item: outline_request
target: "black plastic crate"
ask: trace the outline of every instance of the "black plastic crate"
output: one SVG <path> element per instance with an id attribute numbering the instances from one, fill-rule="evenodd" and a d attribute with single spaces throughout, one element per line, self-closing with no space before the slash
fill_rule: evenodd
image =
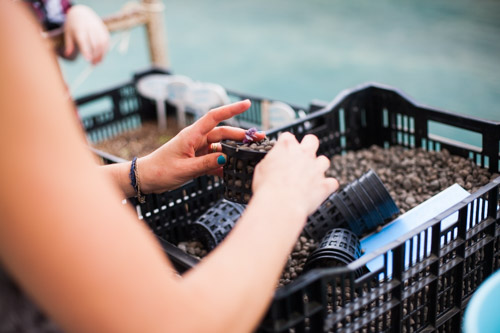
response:
<path id="1" fill-rule="evenodd" d="M 472 294 L 491 273 L 500 268 L 500 178 L 497 178 L 456 205 L 391 243 L 370 253 L 343 268 L 315 269 L 299 277 L 287 286 L 277 289 L 267 313 L 256 331 L 262 332 L 402 332 L 417 331 L 458 332 L 465 307 Z M 311 132 L 320 138 L 319 152 L 328 156 L 368 147 L 374 144 L 384 147 L 399 145 L 410 148 L 417 147 L 438 151 L 445 148 L 453 154 L 468 158 L 495 173 L 499 172 L 500 123 L 455 114 L 419 105 L 395 89 L 374 85 L 365 85 L 355 89 L 344 91 L 325 107 L 310 107 L 319 110 L 287 126 L 271 130 L 267 136 L 276 137 L 280 132 L 290 131 L 300 138 Z M 188 238 L 186 227 L 223 196 L 222 181 L 216 177 L 205 176 L 193 180 L 177 190 L 157 195 L 148 195 L 144 204 L 131 200 L 139 215 L 162 241 L 165 250 L 181 273 L 196 264 L 196 260 L 171 244 Z M 480 133 L 482 140 L 480 147 L 430 134 L 428 129 L 431 122 Z M 383 268 L 356 277 L 356 272 L 378 256 L 383 258 Z M 442 220 L 458 211 L 458 219 L 445 230 L 441 230 Z M 414 249 L 431 249 L 423 255 L 414 256 Z M 117 159 L 100 154 L 106 162 L 113 162 Z M 115 92 L 116 105 L 120 104 L 120 97 Z M 405 265 L 405 255 L 409 255 L 409 265 Z"/>

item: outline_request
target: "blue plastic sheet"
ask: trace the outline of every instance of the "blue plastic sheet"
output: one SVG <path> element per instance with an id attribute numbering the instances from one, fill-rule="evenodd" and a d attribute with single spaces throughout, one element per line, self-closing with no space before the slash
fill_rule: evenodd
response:
<path id="1" fill-rule="evenodd" d="M 440 214 L 461 201 L 471 194 L 456 183 L 445 190 L 437 194 L 399 217 L 384 227 L 380 232 L 369 235 L 361 240 L 361 246 L 365 254 L 372 252 L 393 241 Z M 412 246 L 410 249 L 410 242 L 406 241 L 405 258 L 405 267 L 409 267 L 411 258 L 412 264 L 425 257 L 430 253 L 431 245 L 431 233 L 427 234 L 427 242 L 421 240 L 419 246 Z M 377 270 L 383 267 L 383 256 L 381 255 L 368 263 L 367 268 L 371 271 Z M 446 230 L 450 226 L 458 220 L 458 211 L 443 220 L 441 226 L 442 230 Z M 388 276 L 392 275 L 392 251 L 388 252 L 387 272 Z"/>

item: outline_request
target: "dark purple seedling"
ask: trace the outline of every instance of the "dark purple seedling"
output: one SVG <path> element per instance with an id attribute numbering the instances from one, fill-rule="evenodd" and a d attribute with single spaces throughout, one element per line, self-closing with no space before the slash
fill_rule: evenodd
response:
<path id="1" fill-rule="evenodd" d="M 258 132 L 256 128 L 251 128 L 245 131 L 245 137 L 242 142 L 245 144 L 247 143 L 251 143 L 257 140 L 257 132 Z"/>

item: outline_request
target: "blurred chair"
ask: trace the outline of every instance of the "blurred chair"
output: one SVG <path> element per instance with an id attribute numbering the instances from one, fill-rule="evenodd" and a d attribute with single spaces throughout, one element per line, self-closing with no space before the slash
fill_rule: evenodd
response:
<path id="1" fill-rule="evenodd" d="M 165 107 L 165 102 L 168 101 L 176 107 L 177 125 L 181 128 L 186 127 L 185 102 L 186 94 L 193 82 L 189 77 L 178 75 L 154 74 L 153 74 L 142 77 L 137 83 L 137 89 L 140 95 L 146 98 L 153 99 L 156 103 L 158 126 L 159 130 L 166 130 L 167 126 L 167 117 Z"/>
<path id="2" fill-rule="evenodd" d="M 168 101 L 173 104 L 176 108 L 177 120 L 177 124 L 180 129 L 184 128 L 187 125 L 186 120 L 186 96 L 193 85 L 193 81 L 189 77 L 178 75 L 171 75 L 170 81 L 167 85 L 168 95 Z"/>
<path id="3" fill-rule="evenodd" d="M 198 82 L 194 82 L 193 84 L 187 92 L 186 99 L 186 105 L 190 108 L 194 110 L 197 118 L 201 117 L 211 109 L 224 105 L 229 104 L 230 100 L 225 89 L 220 85 L 212 83 Z M 235 126 L 238 122 L 233 119 L 228 119 L 225 123 Z"/>
<path id="4" fill-rule="evenodd" d="M 138 80 L 136 87 L 137 90 L 141 96 L 154 100 L 156 103 L 156 107 L 158 126 L 159 130 L 166 130 L 167 126 L 167 119 L 165 107 L 165 103 L 167 99 L 168 95 L 167 88 L 166 88 L 169 81 L 169 75 L 161 74 L 151 74 L 153 75 L 148 75 Z"/>
<path id="5" fill-rule="evenodd" d="M 296 119 L 296 114 L 293 108 L 287 104 L 283 102 L 278 101 L 274 101 L 269 103 L 267 112 L 269 119 L 268 118 L 269 127 L 272 128 L 284 126 L 289 124 Z"/>

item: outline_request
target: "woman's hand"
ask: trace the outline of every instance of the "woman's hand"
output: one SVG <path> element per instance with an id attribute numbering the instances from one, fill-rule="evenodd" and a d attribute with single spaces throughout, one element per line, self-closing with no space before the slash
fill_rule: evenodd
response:
<path id="1" fill-rule="evenodd" d="M 337 179 L 325 177 L 325 171 L 331 166 L 328 158 L 324 156 L 317 157 L 316 153 L 319 146 L 319 141 L 316 136 L 306 135 L 300 144 L 291 133 L 283 133 L 279 138 L 275 146 L 256 167 L 253 182 L 253 188 L 254 196 L 264 192 L 269 200 L 276 200 L 272 204 L 281 203 L 285 207 L 292 207 L 306 216 L 310 214 L 332 193 L 339 187 Z"/>
<path id="2" fill-rule="evenodd" d="M 79 50 L 85 59 L 95 65 L 101 61 L 107 51 L 109 44 L 109 32 L 101 19 L 93 10 L 86 6 L 82 5 L 74 5 L 69 9 L 64 26 L 65 49 L 63 54 L 67 57 L 71 57 L 75 52 Z"/>
<path id="3" fill-rule="evenodd" d="M 210 111 L 192 125 L 185 128 L 171 140 L 149 155 L 139 159 L 138 165 L 141 189 L 144 193 L 159 193 L 173 189 L 198 176 L 208 174 L 222 176 L 222 168 L 228 157 L 221 153 L 222 149 L 218 142 L 224 139 L 240 141 L 245 138 L 245 130 L 238 128 L 223 126 L 215 127 L 221 122 L 247 110 L 251 104 L 249 100 L 239 102 L 220 107 Z M 265 133 L 257 133 L 257 140 L 265 138 Z M 216 143 L 216 152 L 212 151 L 211 143 Z"/>

